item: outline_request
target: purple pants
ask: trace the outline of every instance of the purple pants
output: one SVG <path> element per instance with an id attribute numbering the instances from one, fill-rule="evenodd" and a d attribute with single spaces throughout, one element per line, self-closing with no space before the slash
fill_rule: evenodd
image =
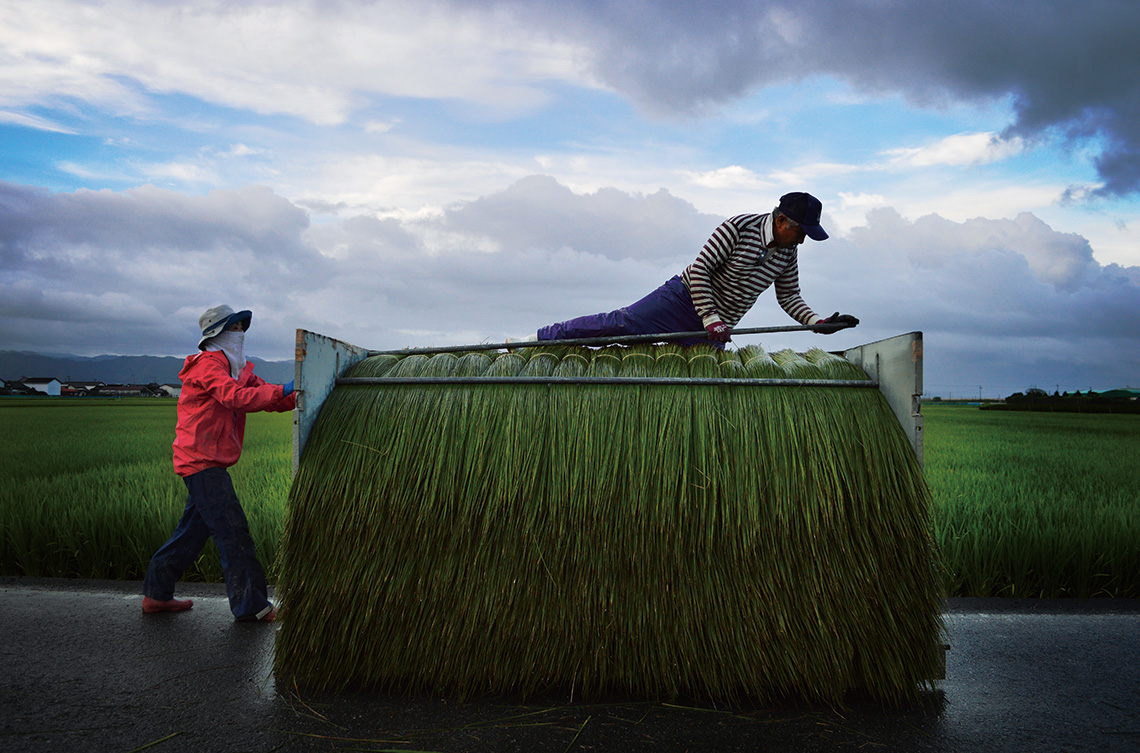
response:
<path id="1" fill-rule="evenodd" d="M 694 331 L 704 330 L 704 325 L 694 308 L 688 289 L 679 276 L 674 276 L 660 287 L 634 304 L 610 312 L 584 316 L 540 328 L 537 333 L 538 341 Z M 678 341 L 681 345 L 710 344 L 723 349 L 724 344 L 713 342 L 705 337 Z"/>

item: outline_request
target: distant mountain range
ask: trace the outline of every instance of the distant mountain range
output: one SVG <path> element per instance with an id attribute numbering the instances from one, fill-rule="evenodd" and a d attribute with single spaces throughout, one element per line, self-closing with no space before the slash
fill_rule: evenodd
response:
<path id="1" fill-rule="evenodd" d="M 20 351 L 0 351 L 0 379 L 15 381 L 25 378 L 56 378 L 62 382 L 77 381 L 99 381 L 110 384 L 179 384 L 178 374 L 184 363 L 184 358 L 168 357 L 103 355 L 94 357 L 83 357 L 70 355 L 52 356 Z M 266 361 L 251 357 L 257 375 L 269 382 L 282 384 L 294 378 L 294 361 Z"/>

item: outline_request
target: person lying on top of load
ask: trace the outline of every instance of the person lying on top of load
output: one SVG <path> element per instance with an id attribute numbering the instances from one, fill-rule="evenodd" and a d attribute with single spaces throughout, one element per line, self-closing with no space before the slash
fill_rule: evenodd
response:
<path id="1" fill-rule="evenodd" d="M 829 237 L 819 223 L 823 204 L 809 193 L 795 192 L 783 195 L 772 213 L 735 215 L 718 226 L 695 260 L 682 272 L 636 303 L 610 312 L 583 316 L 543 327 L 523 340 L 538 341 L 707 330 L 707 338 L 679 341 L 685 345 L 703 343 L 722 348 L 730 340 L 733 326 L 750 310 L 761 293 L 774 284 L 779 305 L 794 319 L 807 327 L 823 324 L 858 325 L 858 318 L 837 312 L 826 318 L 816 315 L 800 297 L 797 249 L 807 236 L 819 242 Z M 814 331 L 827 334 L 837 331 L 838 327 L 822 327 Z"/>

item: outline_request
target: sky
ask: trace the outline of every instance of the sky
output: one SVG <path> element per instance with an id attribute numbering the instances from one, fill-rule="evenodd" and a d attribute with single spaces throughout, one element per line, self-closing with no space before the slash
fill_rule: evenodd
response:
<path id="1" fill-rule="evenodd" d="M 1122 1 L 852 0 L 653 2 L 649 0 L 168 2 L 128 0 L 0 0 L 0 349 L 56 354 L 186 355 L 195 349 L 200 313 L 221 303 L 254 312 L 245 352 L 271 360 L 290 359 L 297 327 L 373 349 L 502 341 L 556 321 L 628 305 L 684 269 L 719 223 L 732 215 L 770 211 L 786 191 L 808 191 L 822 200 L 828 241 L 805 241 L 798 254 L 803 298 L 821 317 L 839 311 L 859 317 L 859 327 L 828 336 L 806 333 L 738 337 L 737 345 L 838 350 L 908 332 L 923 331 L 926 395 L 999 397 L 1036 386 L 1051 392 L 1140 385 L 1140 2 Z M 768 291 L 739 327 L 794 325 Z"/>

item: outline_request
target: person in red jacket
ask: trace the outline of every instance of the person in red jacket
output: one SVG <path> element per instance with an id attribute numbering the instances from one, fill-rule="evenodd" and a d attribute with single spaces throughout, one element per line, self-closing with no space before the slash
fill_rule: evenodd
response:
<path id="1" fill-rule="evenodd" d="M 144 581 L 142 611 L 148 613 L 186 611 L 194 605 L 190 599 L 174 599 L 175 585 L 212 536 L 219 552 L 232 613 L 238 621 L 274 621 L 277 612 L 268 600 L 266 576 L 256 556 L 245 515 L 226 469 L 238 461 L 242 448 L 246 414 L 259 411 L 288 411 L 296 407 L 292 381 L 284 385 L 269 384 L 253 374 L 253 366 L 244 357 L 244 336 L 253 316 L 250 310 L 236 311 L 224 305 L 208 309 L 200 318 L 199 352 L 188 357 L 179 375 L 182 382 L 173 450 L 174 468 L 189 490 L 184 514 L 169 540 L 152 557 Z"/>

